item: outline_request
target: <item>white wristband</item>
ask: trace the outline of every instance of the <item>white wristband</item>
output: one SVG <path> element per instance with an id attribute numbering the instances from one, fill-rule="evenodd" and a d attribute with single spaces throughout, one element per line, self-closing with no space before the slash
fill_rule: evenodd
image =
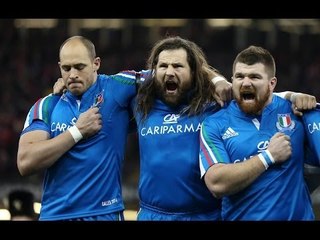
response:
<path id="1" fill-rule="evenodd" d="M 75 124 L 74 126 L 73 126 L 69 128 L 68 129 L 68 130 L 72 136 L 75 142 L 76 143 L 82 139 L 83 137 L 83 136 Z"/>
<path id="2" fill-rule="evenodd" d="M 264 151 L 259 154 L 258 155 L 259 158 L 263 164 L 266 170 L 272 165 L 275 163 L 274 159 L 271 154 L 268 150 L 266 150 Z"/>
<path id="3" fill-rule="evenodd" d="M 266 149 L 264 152 L 265 153 L 268 155 L 269 159 L 267 160 L 271 159 L 270 160 L 272 163 L 273 165 L 275 162 L 275 161 L 269 150 Z"/>
<path id="4" fill-rule="evenodd" d="M 217 76 L 211 79 L 211 81 L 212 81 L 214 85 L 218 82 L 223 80 L 227 80 L 223 77 L 221 76 Z"/>

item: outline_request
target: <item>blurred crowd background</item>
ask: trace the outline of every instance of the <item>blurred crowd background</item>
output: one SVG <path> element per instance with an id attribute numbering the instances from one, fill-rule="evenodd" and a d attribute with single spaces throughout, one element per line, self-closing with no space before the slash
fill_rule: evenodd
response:
<path id="1" fill-rule="evenodd" d="M 276 90 L 281 91 L 288 90 L 305 92 L 316 96 L 319 102 L 320 96 L 320 19 L 315 19 L 0 19 L 0 80 L 1 84 L 0 97 L 0 209 L 8 206 L 9 193 L 15 190 L 26 190 L 32 193 L 36 201 L 41 201 L 42 173 L 25 178 L 19 175 L 16 165 L 16 159 L 18 139 L 24 123 L 27 112 L 36 100 L 52 91 L 53 84 L 60 75 L 58 64 L 58 56 L 60 44 L 68 37 L 74 35 L 82 35 L 92 40 L 95 44 L 98 56 L 102 57 L 102 65 L 99 72 L 110 74 L 126 69 L 140 70 L 145 68 L 145 63 L 152 46 L 158 40 L 168 35 L 177 35 L 196 42 L 204 51 L 210 64 L 218 69 L 225 76 L 230 80 L 233 60 L 239 51 L 251 44 L 263 46 L 271 52 L 276 59 L 278 83 Z M 137 187 L 139 172 L 139 155 L 137 145 L 137 138 L 136 134 L 130 134 L 128 138 L 127 151 L 123 175 L 123 191 L 127 209 L 136 209 L 138 205 Z"/>

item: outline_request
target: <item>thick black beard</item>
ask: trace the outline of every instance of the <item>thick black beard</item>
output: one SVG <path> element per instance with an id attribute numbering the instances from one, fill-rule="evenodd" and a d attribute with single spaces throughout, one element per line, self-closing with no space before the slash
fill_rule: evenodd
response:
<path id="1" fill-rule="evenodd" d="M 189 104 L 192 99 L 193 93 L 193 91 L 183 92 L 178 91 L 178 97 L 177 95 L 173 96 L 170 96 L 166 94 L 166 90 L 163 89 L 158 87 L 156 91 L 156 95 L 158 99 L 159 99 L 167 105 L 173 108 L 176 108 L 182 106 L 180 105 L 185 105 Z"/>

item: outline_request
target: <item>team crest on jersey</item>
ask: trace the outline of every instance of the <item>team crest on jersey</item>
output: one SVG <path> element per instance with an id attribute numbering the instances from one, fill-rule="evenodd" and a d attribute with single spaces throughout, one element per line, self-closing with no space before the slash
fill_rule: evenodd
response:
<path id="1" fill-rule="evenodd" d="M 282 132 L 287 130 L 291 130 L 295 127 L 295 123 L 291 118 L 290 114 L 288 113 L 286 114 L 278 114 L 278 120 L 276 124 L 277 129 Z"/>
<path id="2" fill-rule="evenodd" d="M 103 91 L 99 93 L 95 96 L 93 105 L 91 106 L 96 107 L 100 107 L 104 100 L 103 93 L 105 91 Z"/>

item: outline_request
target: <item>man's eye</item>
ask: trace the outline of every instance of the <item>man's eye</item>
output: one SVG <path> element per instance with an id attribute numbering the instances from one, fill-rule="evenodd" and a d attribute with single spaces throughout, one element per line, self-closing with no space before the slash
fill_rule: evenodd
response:
<path id="1" fill-rule="evenodd" d="M 83 70 L 85 67 L 85 65 L 81 65 L 83 64 L 80 65 L 76 65 L 73 67 L 77 70 Z"/>
<path id="2" fill-rule="evenodd" d="M 84 69 L 84 66 L 79 66 L 75 67 L 77 70 L 81 70 Z"/>

